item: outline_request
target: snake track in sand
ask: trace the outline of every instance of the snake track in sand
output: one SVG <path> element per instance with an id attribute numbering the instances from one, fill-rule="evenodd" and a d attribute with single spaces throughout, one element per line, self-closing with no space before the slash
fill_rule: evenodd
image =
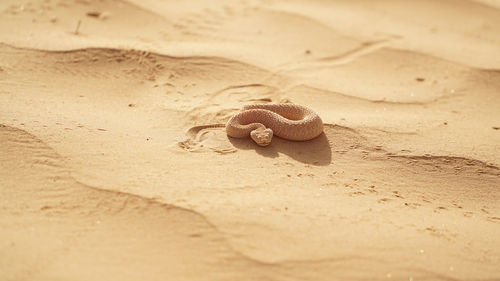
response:
<path id="1" fill-rule="evenodd" d="M 272 139 L 273 134 L 284 139 L 296 141 L 303 141 L 310 140 L 320 135 L 323 131 L 323 123 L 320 117 L 312 110 L 304 106 L 293 104 L 260 104 L 256 105 L 249 105 L 244 107 L 243 111 L 233 116 L 226 124 L 226 132 L 229 137 L 241 138 L 250 136 L 256 143 L 262 146 L 269 145 Z"/>

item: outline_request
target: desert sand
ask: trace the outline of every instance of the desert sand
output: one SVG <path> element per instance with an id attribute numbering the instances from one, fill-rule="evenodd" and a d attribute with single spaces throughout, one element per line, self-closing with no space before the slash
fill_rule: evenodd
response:
<path id="1" fill-rule="evenodd" d="M 461 0 L 252 1 L 54 0 L 1 0 L 0 5 L 0 281 L 41 280 L 500 280 L 500 1 Z M 296 142 L 275 138 L 268 147 L 259 147 L 250 139 L 229 139 L 221 125 L 247 104 L 293 103 L 311 107 L 325 122 L 324 133 L 311 141 Z"/>

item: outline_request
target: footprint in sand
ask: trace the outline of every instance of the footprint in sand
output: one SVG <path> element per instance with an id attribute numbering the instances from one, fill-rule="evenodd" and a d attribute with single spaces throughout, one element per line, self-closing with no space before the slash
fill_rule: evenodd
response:
<path id="1" fill-rule="evenodd" d="M 178 142 L 178 146 L 183 149 L 190 152 L 198 152 L 213 151 L 221 154 L 225 154 L 232 153 L 237 151 L 235 147 L 230 143 L 228 139 L 224 129 L 225 125 L 221 124 L 214 124 L 210 125 L 195 126 L 189 129 L 187 133 L 188 138 L 184 141 Z"/>

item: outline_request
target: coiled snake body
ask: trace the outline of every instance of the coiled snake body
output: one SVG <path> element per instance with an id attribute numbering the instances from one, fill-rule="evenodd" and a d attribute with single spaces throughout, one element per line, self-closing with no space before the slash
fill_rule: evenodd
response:
<path id="1" fill-rule="evenodd" d="M 244 107 L 243 111 L 230 118 L 226 125 L 226 132 L 229 137 L 241 138 L 250 136 L 259 146 L 266 146 L 270 144 L 273 134 L 284 139 L 296 141 L 304 141 L 312 139 L 320 135 L 323 131 L 323 123 L 320 117 L 312 110 L 304 106 L 292 104 L 262 104 L 258 105 L 249 105 Z"/>

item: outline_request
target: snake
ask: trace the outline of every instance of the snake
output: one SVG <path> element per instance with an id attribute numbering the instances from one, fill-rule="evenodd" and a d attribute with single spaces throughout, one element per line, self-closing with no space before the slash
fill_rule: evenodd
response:
<path id="1" fill-rule="evenodd" d="M 317 113 L 308 107 L 296 104 L 285 103 L 281 104 L 261 104 L 247 105 L 243 107 L 242 111 L 232 116 L 225 125 L 226 132 L 229 137 L 238 138 L 244 138 L 250 136 L 259 146 L 268 146 L 271 142 L 274 135 L 287 140 L 296 141 L 305 141 L 313 139 L 319 136 L 323 131 L 323 122 Z"/>

